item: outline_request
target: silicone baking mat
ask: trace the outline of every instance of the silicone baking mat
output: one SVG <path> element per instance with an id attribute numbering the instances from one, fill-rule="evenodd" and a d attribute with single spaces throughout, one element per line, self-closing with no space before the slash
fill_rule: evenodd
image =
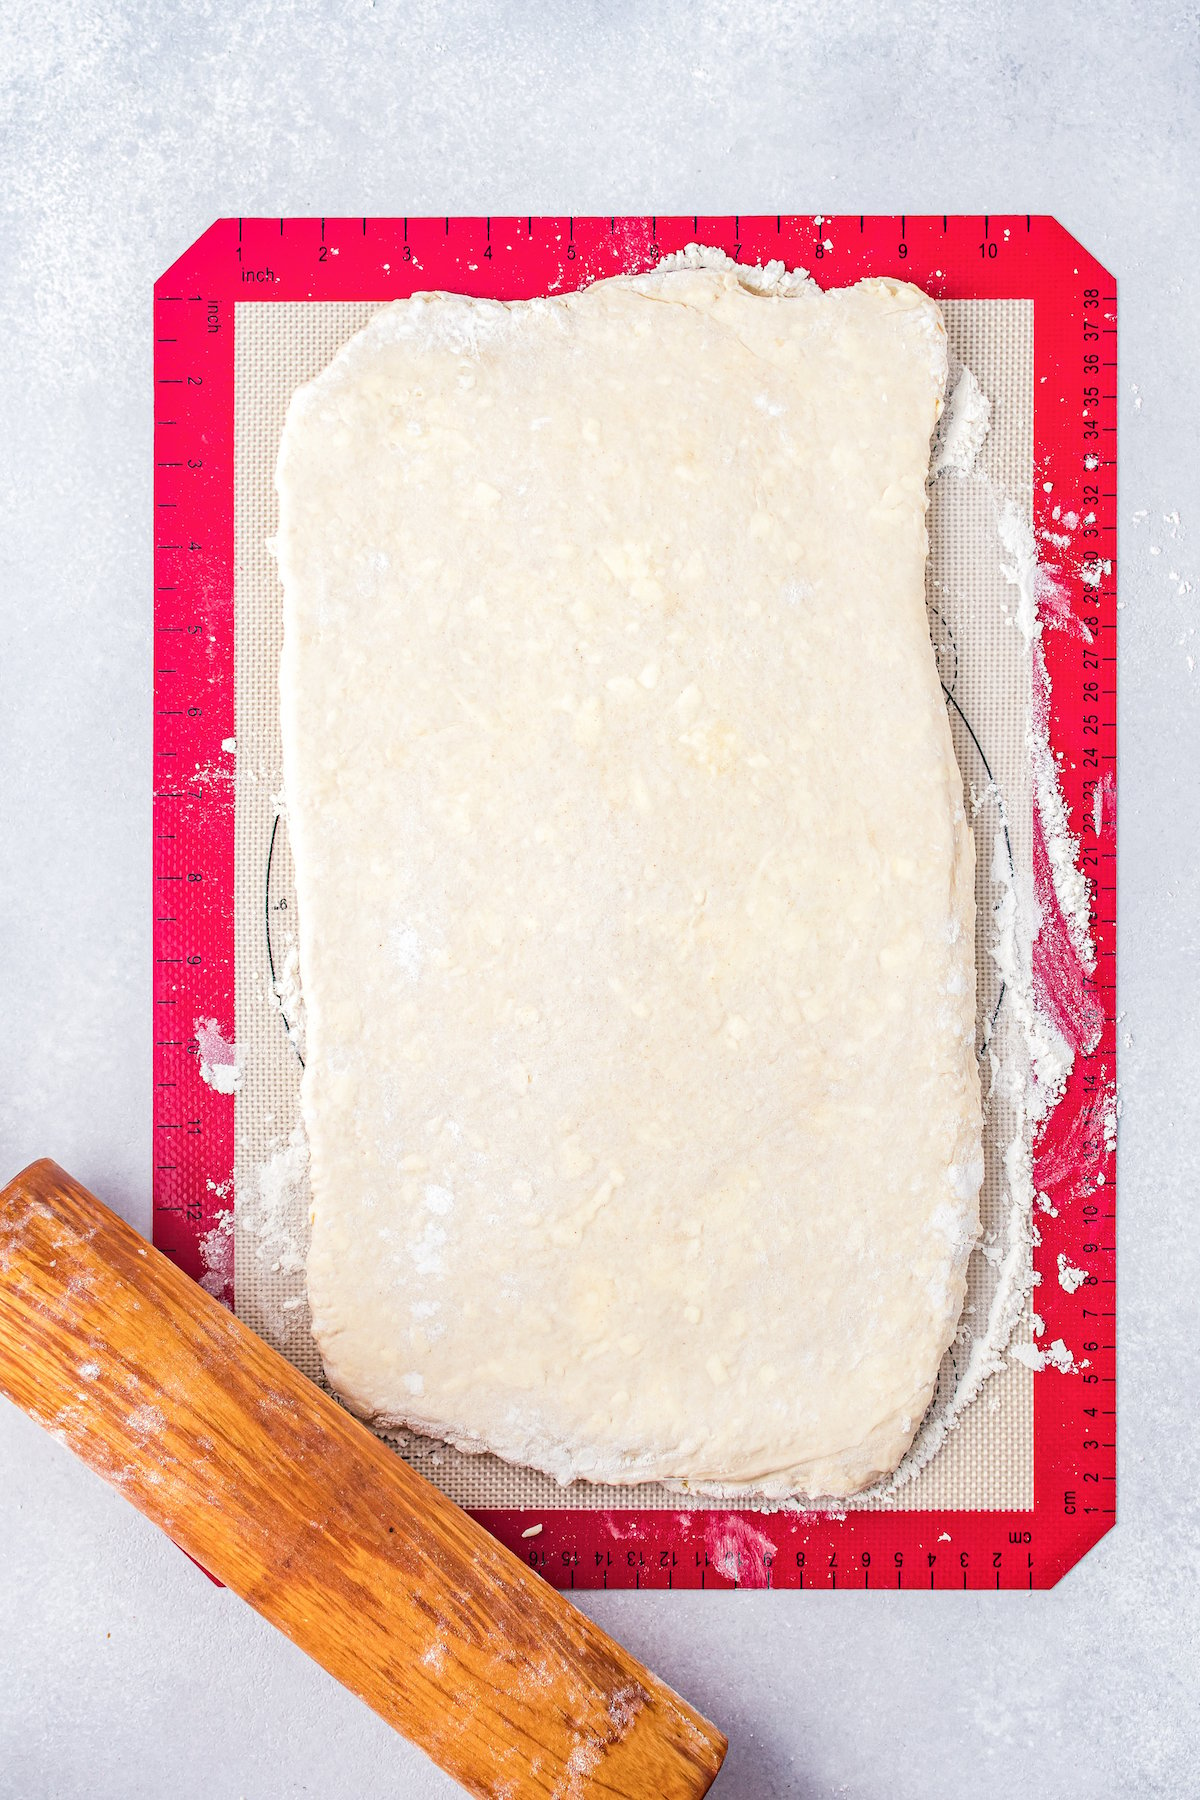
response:
<path id="1" fill-rule="evenodd" d="M 275 525 L 274 461 L 287 400 L 384 301 L 429 286 L 515 299 L 642 267 L 695 240 L 749 263 L 779 258 L 830 285 L 877 272 L 913 279 L 943 301 L 952 356 L 969 367 L 992 402 L 992 425 L 972 479 L 944 475 L 931 490 L 930 618 L 963 776 L 977 805 L 981 1041 L 1010 1069 L 1025 1047 L 988 949 L 1007 872 L 1054 913 L 1054 885 L 1030 781 L 1031 672 L 995 527 L 998 501 L 1012 500 L 1054 556 L 1059 629 L 1042 634 L 1062 787 L 1092 887 L 1097 964 L 1082 998 L 1099 1032 L 1036 1147 L 1035 1183 L 1053 1212 L 1038 1213 L 1041 1343 L 1068 1343 L 1076 1367 L 1038 1372 L 1028 1304 L 1015 1334 L 1024 1349 L 988 1381 L 937 1449 L 944 1420 L 976 1368 L 1014 1249 L 1005 1154 L 1020 1123 L 1002 1086 L 994 1089 L 986 1137 L 985 1242 L 972 1261 L 968 1309 L 903 1484 L 838 1511 L 765 1511 L 652 1488 L 559 1487 L 545 1476 L 408 1437 L 399 1452 L 562 1585 L 1039 1585 L 1055 1579 L 1113 1519 L 1112 1244 L 1112 1104 L 1113 607 L 1115 295 L 1111 281 L 1050 219 L 837 219 L 819 216 L 760 219 L 221 221 L 163 279 L 156 294 L 157 479 L 156 877 L 156 1238 L 316 1380 L 321 1368 L 308 1328 L 303 1276 L 307 1205 L 302 1144 L 294 1135 L 303 1044 L 285 808 L 280 792 L 277 692 L 280 596 L 268 542 Z"/>

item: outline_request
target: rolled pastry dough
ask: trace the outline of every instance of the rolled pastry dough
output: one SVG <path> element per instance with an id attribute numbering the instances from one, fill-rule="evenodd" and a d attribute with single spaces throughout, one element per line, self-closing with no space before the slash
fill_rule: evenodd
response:
<path id="1" fill-rule="evenodd" d="M 291 403 L 279 459 L 284 774 L 296 868 L 308 1050 L 301 1106 L 311 1146 L 313 1229 L 308 1278 L 314 1329 L 330 1380 L 356 1412 L 571 1478 L 627 1483 L 663 1479 L 761 1495 L 848 1495 L 897 1465 L 921 1420 L 961 1309 L 982 1171 L 974 1028 L 973 849 L 924 610 L 926 468 L 947 367 L 939 310 L 914 287 L 881 279 L 825 294 L 806 281 L 754 292 L 729 269 L 691 266 L 514 305 L 429 293 L 384 308 Z"/>

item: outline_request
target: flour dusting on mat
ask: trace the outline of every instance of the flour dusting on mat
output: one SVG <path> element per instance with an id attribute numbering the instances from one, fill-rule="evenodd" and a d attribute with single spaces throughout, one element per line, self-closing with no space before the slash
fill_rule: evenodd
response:
<path id="1" fill-rule="evenodd" d="M 796 294 L 810 285 L 810 277 L 802 266 L 789 267 L 780 259 L 771 260 L 764 265 L 751 265 L 738 262 L 719 247 L 701 245 L 693 242 L 678 251 L 662 257 L 651 272 L 651 277 L 681 270 L 717 270 L 729 274 L 743 287 L 760 294 L 786 296 Z"/>
<path id="2" fill-rule="evenodd" d="M 1018 1092 L 1016 1071 L 993 1070 L 993 1081 L 1007 1079 L 1022 1115 L 1022 1130 L 1007 1152 L 1015 1227 L 1013 1249 L 1026 1293 L 1033 1283 L 1033 1150 L 1064 1091 L 1077 1055 L 1088 1055 L 1100 1037 L 1101 1014 L 1085 983 L 1097 961 L 1091 933 L 1091 888 L 1080 867 L 1080 840 L 1072 828 L 1050 746 L 1050 682 L 1042 646 L 1043 625 L 1064 623 L 1065 599 L 1052 574 L 1041 566 L 1029 519 L 1010 499 L 997 502 L 997 531 L 1003 551 L 1005 580 L 1016 590 L 1015 620 L 1030 654 L 1031 701 L 1027 743 L 1034 786 L 1034 860 L 1031 883 L 1020 893 L 1006 845 L 997 835 L 992 871 L 1001 889 L 993 954 L 1020 1024 L 1029 1059 L 1028 1080 Z M 1011 1353 L 1033 1369 L 1074 1367 L 1069 1355 L 1016 1344 Z"/>
<path id="3" fill-rule="evenodd" d="M 1068 1293 L 1073 1293 L 1087 1281 L 1087 1271 L 1074 1265 L 1073 1266 L 1065 1254 L 1059 1253 L 1057 1257 L 1057 1268 L 1059 1285 Z"/>
<path id="4" fill-rule="evenodd" d="M 260 1253 L 274 1267 L 290 1273 L 303 1268 L 303 1254 L 292 1233 L 296 1197 L 306 1192 L 309 1151 L 303 1128 L 298 1125 L 258 1170 L 245 1216 L 245 1224 L 262 1246 Z"/>
<path id="5" fill-rule="evenodd" d="M 951 367 L 948 398 L 935 434 L 931 473 L 933 479 L 949 473 L 964 475 L 972 472 L 990 427 L 991 404 L 970 368 L 959 365 Z"/>
<path id="6" fill-rule="evenodd" d="M 215 1019 L 196 1018 L 194 1032 L 199 1052 L 201 1077 L 215 1092 L 232 1095 L 240 1087 L 244 1069 L 244 1061 L 235 1044 L 226 1040 Z"/>
<path id="7" fill-rule="evenodd" d="M 718 1573 L 738 1586 L 764 1588 L 769 1586 L 769 1573 L 775 1550 L 772 1540 L 759 1530 L 746 1518 L 736 1513 L 720 1514 L 706 1524 L 705 1539 L 707 1552 L 713 1566 Z"/>
<path id="8" fill-rule="evenodd" d="M 1036 547 L 1031 529 L 1024 511 L 1010 498 L 997 496 L 997 531 L 1004 553 L 1003 572 L 1005 580 L 1016 590 L 1015 620 L 1027 645 L 1031 650 L 1040 636 L 1039 602 L 1043 585 L 1038 565 Z"/>
<path id="9" fill-rule="evenodd" d="M 278 1140 L 266 1159 L 251 1170 L 243 1189 L 239 1189 L 237 1205 L 239 1232 L 265 1274 L 292 1279 L 298 1290 L 283 1300 L 276 1313 L 256 1322 L 259 1329 L 279 1348 L 283 1348 L 303 1325 L 303 1278 L 306 1248 L 303 1229 L 307 1222 L 309 1147 L 302 1123 L 298 1119 L 286 1140 Z"/>
<path id="10" fill-rule="evenodd" d="M 218 1211 L 213 1227 L 200 1238 L 200 1252 L 205 1271 L 200 1278 L 200 1285 L 215 1298 L 226 1304 L 231 1304 L 234 1284 L 234 1215 L 231 1208 Z"/>
<path id="11" fill-rule="evenodd" d="M 306 1050 L 306 1019 L 300 973 L 298 941 L 292 932 L 282 936 L 281 951 L 273 984 L 273 995 L 281 1013 L 290 1039 L 302 1060 Z"/>
<path id="12" fill-rule="evenodd" d="M 1012 1346 L 1010 1354 L 1035 1372 L 1040 1372 L 1048 1367 L 1065 1374 L 1075 1372 L 1080 1366 L 1062 1338 L 1057 1338 L 1043 1350 L 1034 1344 L 1019 1344 Z"/>

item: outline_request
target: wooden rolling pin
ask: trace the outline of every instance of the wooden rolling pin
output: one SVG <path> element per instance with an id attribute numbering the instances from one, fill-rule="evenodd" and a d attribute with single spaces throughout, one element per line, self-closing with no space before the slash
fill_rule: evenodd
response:
<path id="1" fill-rule="evenodd" d="M 0 1193 L 0 1388 L 204 1565 L 474 1794 L 508 1800 L 687 1800 L 707 1793 L 727 1748 L 722 1734 L 50 1160 L 35 1162 Z"/>

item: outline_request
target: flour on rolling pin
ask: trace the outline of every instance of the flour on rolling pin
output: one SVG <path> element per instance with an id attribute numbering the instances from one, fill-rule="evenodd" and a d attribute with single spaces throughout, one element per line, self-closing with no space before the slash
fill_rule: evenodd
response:
<path id="1" fill-rule="evenodd" d="M 186 1550 L 481 1800 L 540 1800 L 548 1793 L 700 1800 L 722 1763 L 724 1736 L 373 1437 L 56 1165 L 46 1160 L 27 1168 L 0 1195 L 0 1388 Z"/>

